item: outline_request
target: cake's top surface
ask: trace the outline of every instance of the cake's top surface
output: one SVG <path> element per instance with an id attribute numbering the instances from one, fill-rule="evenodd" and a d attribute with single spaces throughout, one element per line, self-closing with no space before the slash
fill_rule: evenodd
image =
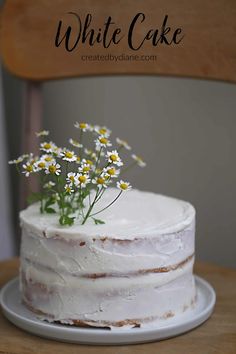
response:
<path id="1" fill-rule="evenodd" d="M 133 189 L 133 190 L 123 193 L 119 199 L 110 207 L 95 217 L 104 220 L 105 224 L 95 225 L 92 219 L 87 220 L 86 224 L 82 225 L 77 221 L 70 227 L 60 225 L 58 221 L 58 215 L 52 214 L 41 214 L 39 210 L 39 205 L 35 204 L 31 205 L 20 213 L 21 222 L 37 233 L 49 237 L 59 235 L 68 238 L 73 237 L 73 238 L 85 236 L 88 237 L 107 237 L 131 239 L 136 237 L 155 236 L 159 234 L 166 234 L 180 231 L 192 224 L 195 216 L 195 210 L 193 206 L 187 202 L 169 197 L 149 192 L 146 192 Z M 93 212 L 102 209 L 112 201 L 119 192 L 116 188 L 111 188 L 105 192 L 103 197 L 96 205 Z"/>

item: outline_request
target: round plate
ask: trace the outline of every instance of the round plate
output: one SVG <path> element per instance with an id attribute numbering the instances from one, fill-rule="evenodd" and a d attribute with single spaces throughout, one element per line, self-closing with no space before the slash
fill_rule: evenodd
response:
<path id="1" fill-rule="evenodd" d="M 215 293 L 211 285 L 201 278 L 195 275 L 197 294 L 197 300 L 195 308 L 175 317 L 167 319 L 157 325 L 154 322 L 151 327 L 145 328 L 117 329 L 113 330 L 106 329 L 86 328 L 81 328 L 73 326 L 48 323 L 40 320 L 29 310 L 21 303 L 21 298 L 19 290 L 19 279 L 16 278 L 8 282 L 2 289 L 0 295 L 0 302 L 5 316 L 13 323 L 17 326 L 29 332 L 39 336 L 60 341 L 84 344 L 109 345 L 142 343 L 161 340 L 181 334 L 190 330 L 198 326 L 208 319 L 213 310 L 216 298 Z"/>

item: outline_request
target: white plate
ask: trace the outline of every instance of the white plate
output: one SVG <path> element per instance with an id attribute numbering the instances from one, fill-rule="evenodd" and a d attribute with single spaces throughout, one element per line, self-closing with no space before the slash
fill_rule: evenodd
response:
<path id="1" fill-rule="evenodd" d="M 187 311 L 183 314 L 163 321 L 161 325 L 159 321 L 158 326 L 154 324 L 148 328 L 117 329 L 115 330 L 90 328 L 81 328 L 73 326 L 53 324 L 39 320 L 36 316 L 21 303 L 19 288 L 19 280 L 16 278 L 8 282 L 2 289 L 0 295 L 0 302 L 5 316 L 13 323 L 17 326 L 31 333 L 44 337 L 60 341 L 84 344 L 94 344 L 99 345 L 106 344 L 110 345 L 140 343 L 156 341 L 172 337 L 188 331 L 198 326 L 208 319 L 212 312 L 214 307 L 216 298 L 215 293 L 211 285 L 201 278 L 195 275 L 197 294 L 197 303 L 193 310 Z"/>

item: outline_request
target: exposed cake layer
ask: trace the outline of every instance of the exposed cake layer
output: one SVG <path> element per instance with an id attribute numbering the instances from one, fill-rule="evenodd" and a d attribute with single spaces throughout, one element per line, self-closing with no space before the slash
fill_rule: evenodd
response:
<path id="1" fill-rule="evenodd" d="M 85 324 L 96 326 L 120 326 L 123 320 L 125 325 L 130 326 L 131 323 L 138 325 L 157 319 L 163 320 L 165 318 L 183 313 L 187 309 L 193 304 L 195 297 L 195 291 L 194 280 L 192 273 L 193 259 L 190 259 L 184 264 L 175 269 L 168 272 L 150 273 L 127 277 L 106 277 L 93 279 L 69 275 L 62 275 L 57 273 L 27 262 L 22 262 L 21 271 L 21 282 L 24 302 L 37 312 L 44 314 L 43 318 L 49 321 L 60 321 L 71 324 L 75 321 L 79 321 Z"/>
<path id="2" fill-rule="evenodd" d="M 25 303 L 35 311 L 45 314 L 44 319 L 97 326 L 115 326 L 145 323 L 181 313 L 191 305 L 195 297 L 195 289 L 192 271 L 194 256 L 195 209 L 188 203 L 152 193 L 134 190 L 122 195 L 121 199 L 100 216 L 107 222 L 102 225 L 94 225 L 91 221 L 83 226 L 78 223 L 71 227 L 62 227 L 58 225 L 58 218 L 53 215 L 43 215 L 39 213 L 38 205 L 34 205 L 21 212 L 22 235 L 21 250 L 21 287 Z M 97 210 L 103 209 L 115 196 L 118 190 L 111 189 L 105 193 L 105 197 L 97 206 Z"/>

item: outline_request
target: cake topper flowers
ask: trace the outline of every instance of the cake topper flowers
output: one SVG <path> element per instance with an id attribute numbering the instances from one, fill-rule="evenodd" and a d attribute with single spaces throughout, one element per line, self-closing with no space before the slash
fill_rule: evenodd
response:
<path id="1" fill-rule="evenodd" d="M 77 131 L 77 139 L 70 138 L 68 142 L 70 147 L 64 148 L 59 147 L 48 138 L 44 141 L 40 141 L 48 137 L 49 132 L 44 130 L 35 134 L 39 141 L 39 156 L 35 156 L 31 153 L 22 155 L 15 160 L 9 161 L 9 164 L 15 164 L 19 173 L 23 173 L 27 178 L 34 174 L 38 174 L 40 178 L 41 189 L 41 193 L 32 193 L 29 199 L 32 202 L 40 202 L 40 212 L 50 214 L 59 213 L 59 221 L 61 225 L 72 225 L 77 218 L 83 226 L 90 217 L 97 224 L 101 224 L 105 223 L 96 216 L 112 205 L 120 197 L 123 192 L 129 191 L 131 187 L 130 183 L 122 179 L 124 173 L 131 167 L 135 165 L 142 167 L 146 165 L 142 158 L 134 154 L 131 155 L 133 162 L 125 168 L 123 161 L 120 156 L 121 150 L 132 150 L 126 141 L 116 138 L 116 147 L 113 146 L 110 140 L 111 131 L 106 127 L 75 122 L 74 126 Z M 98 201 L 102 198 L 107 189 L 112 186 L 117 188 L 117 196 L 112 200 L 102 209 L 94 212 L 94 207 Z M 84 133 L 88 133 L 92 141 L 93 148 L 89 149 L 84 146 Z"/>

